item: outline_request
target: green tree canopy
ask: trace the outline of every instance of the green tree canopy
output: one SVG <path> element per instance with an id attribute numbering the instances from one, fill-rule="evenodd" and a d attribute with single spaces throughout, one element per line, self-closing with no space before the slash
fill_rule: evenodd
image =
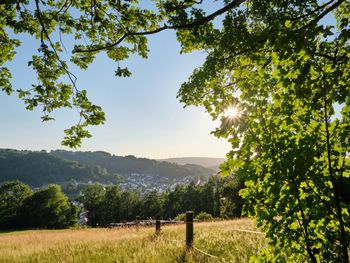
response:
<path id="1" fill-rule="evenodd" d="M 68 199 L 61 190 L 61 188 L 57 185 L 49 185 L 47 188 L 36 192 L 25 200 L 19 211 L 19 219 L 23 227 L 55 228 L 64 228 L 75 225 L 77 221 L 77 209 L 72 205 Z"/>
<path id="2" fill-rule="evenodd" d="M 0 186 L 0 228 L 4 229 L 5 228 L 10 228 L 15 227 L 18 223 L 17 216 L 19 208 L 21 207 L 26 198 L 30 197 L 33 193 L 31 189 L 25 184 L 19 181 L 9 181 L 4 183 L 4 184 Z"/>
<path id="3" fill-rule="evenodd" d="M 102 223 L 103 213 L 103 203 L 105 199 L 106 189 L 100 184 L 92 184 L 82 189 L 81 194 L 78 198 L 78 200 L 82 203 L 83 203 L 85 209 L 88 210 L 88 215 L 89 219 L 88 223 L 92 226 L 97 226 L 101 221 Z"/>
<path id="4" fill-rule="evenodd" d="M 226 138 L 233 146 L 224 170 L 228 173 L 233 172 L 238 176 L 247 175 L 248 179 L 243 195 L 246 200 L 246 212 L 257 219 L 258 226 L 264 229 L 273 246 L 259 259 L 273 261 L 349 262 L 348 250 L 350 240 L 349 207 L 342 199 L 337 185 L 349 177 L 350 100 L 349 27 L 350 1 L 330 1 L 323 3 L 316 1 L 246 1 L 238 8 L 234 8 L 227 12 L 221 30 L 212 30 L 192 41 L 179 36 L 186 51 L 201 47 L 209 52 L 203 67 L 195 70 L 189 81 L 183 84 L 179 92 L 179 99 L 185 103 L 204 106 L 214 119 L 220 118 L 223 124 L 213 133 L 217 136 Z"/>

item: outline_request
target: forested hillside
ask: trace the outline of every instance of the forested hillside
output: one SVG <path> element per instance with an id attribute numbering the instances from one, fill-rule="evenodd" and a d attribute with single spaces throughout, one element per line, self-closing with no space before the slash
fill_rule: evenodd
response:
<path id="1" fill-rule="evenodd" d="M 190 164 L 180 165 L 173 163 L 153 160 L 145 158 L 137 158 L 131 155 L 127 156 L 116 156 L 109 153 L 100 151 L 94 152 L 75 152 L 69 151 L 57 150 L 51 152 L 52 155 L 66 159 L 76 161 L 83 164 L 97 166 L 105 167 L 109 173 L 130 174 L 132 173 L 148 175 L 153 175 L 162 178 L 182 179 L 189 176 L 195 179 L 198 177 L 201 179 L 206 179 L 216 171 L 198 165 Z"/>
<path id="2" fill-rule="evenodd" d="M 115 184 L 119 184 L 122 189 L 136 189 L 142 192 L 154 190 L 164 190 L 179 183 L 200 182 L 205 182 L 214 171 L 197 165 L 181 165 L 165 162 L 161 162 L 144 158 L 137 158 L 133 156 L 120 157 L 104 152 L 74 152 L 58 150 L 50 152 L 42 151 L 21 151 L 9 149 L 0 149 L 0 183 L 11 180 L 19 180 L 33 187 L 40 187 L 54 183 L 62 185 L 63 189 L 67 193 L 72 197 L 78 193 L 82 186 L 88 183 Z"/>
<path id="3" fill-rule="evenodd" d="M 0 149 L 0 183 L 9 180 L 19 180 L 33 187 L 39 187 L 53 183 L 57 183 L 62 184 L 72 179 L 82 183 L 95 182 L 108 183 L 117 181 L 117 176 L 109 174 L 106 169 L 96 166 L 90 166 L 67 160 L 51 155 L 44 151 L 39 152 L 33 151 L 22 151 L 7 149 Z"/>

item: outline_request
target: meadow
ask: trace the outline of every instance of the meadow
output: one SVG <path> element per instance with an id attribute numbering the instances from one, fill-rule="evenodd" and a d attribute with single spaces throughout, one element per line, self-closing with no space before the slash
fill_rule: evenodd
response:
<path id="1" fill-rule="evenodd" d="M 0 262 L 48 262 L 117 262 L 134 263 L 197 262 L 248 262 L 250 257 L 257 254 L 266 247 L 267 242 L 263 234 L 252 232 L 242 232 L 236 230 L 241 229 L 256 231 L 253 222 L 249 219 L 233 220 L 216 222 L 194 223 L 194 249 L 186 252 L 185 241 L 185 225 L 162 226 L 161 234 L 157 236 L 154 228 L 140 228 L 116 229 L 94 228 L 59 230 L 41 230 L 9 232 L 0 234 Z"/>

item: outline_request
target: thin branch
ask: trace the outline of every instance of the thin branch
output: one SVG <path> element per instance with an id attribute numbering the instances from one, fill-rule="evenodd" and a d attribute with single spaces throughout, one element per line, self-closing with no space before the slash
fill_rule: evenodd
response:
<path id="1" fill-rule="evenodd" d="M 60 29 L 59 30 L 59 36 L 60 42 L 66 53 L 68 53 L 68 52 L 65 45 L 64 44 L 63 40 L 62 39 L 62 33 Z M 59 25 L 60 27 L 60 24 Z"/>
<path id="2" fill-rule="evenodd" d="M 304 210 L 302 206 L 300 197 L 299 188 L 295 181 L 293 177 L 291 177 L 293 186 L 295 186 L 295 192 L 300 213 L 301 213 L 302 221 L 301 226 L 304 232 L 306 244 L 306 249 L 308 254 L 310 258 L 313 263 L 317 263 L 317 260 L 311 248 L 311 239 L 309 233 L 308 226 L 309 228 L 309 221 L 306 217 Z M 298 222 L 300 226 L 300 223 L 299 219 L 298 217 Z"/>
<path id="3" fill-rule="evenodd" d="M 292 32 L 296 32 L 304 30 L 312 25 L 313 25 L 317 24 L 320 20 L 332 11 L 341 5 L 345 0 L 340 0 L 334 3 L 334 4 L 324 11 L 317 16 L 316 18 L 305 25 L 297 29 L 292 31 Z"/>
<path id="4" fill-rule="evenodd" d="M 330 0 L 330 1 L 320 6 L 319 6 L 310 12 L 297 17 L 290 18 L 286 18 L 286 20 L 291 20 L 293 21 L 301 19 L 309 16 L 314 14 L 318 11 L 324 8 L 333 2 L 334 2 L 334 0 Z"/>
<path id="5" fill-rule="evenodd" d="M 56 13 L 57 16 L 61 11 L 62 13 L 62 11 L 66 6 L 68 2 L 69 1 L 71 0 L 66 0 L 62 6 Z M 68 6 L 72 5 L 71 4 L 71 1 L 70 4 Z"/>
<path id="6" fill-rule="evenodd" d="M 323 84 L 324 98 L 324 119 L 327 137 L 326 141 L 327 151 L 327 157 L 328 167 L 330 178 L 332 183 L 335 200 L 336 211 L 337 215 L 337 219 L 339 223 L 340 238 L 341 246 L 342 262 L 346 263 L 349 262 L 348 247 L 348 243 L 346 237 L 346 233 L 343 219 L 342 215 L 342 211 L 340 203 L 340 197 L 336 185 L 336 178 L 335 178 L 332 164 L 331 155 L 330 131 L 329 126 L 328 108 L 327 93 L 327 88 L 325 84 L 325 80 L 323 80 L 324 86 Z"/>
<path id="7" fill-rule="evenodd" d="M 251 45 L 250 45 L 243 49 L 239 51 L 235 51 L 230 47 L 224 47 L 226 48 L 232 52 L 230 55 L 221 59 L 220 60 L 224 61 L 228 59 L 230 59 L 248 52 L 251 52 L 261 44 L 265 43 L 268 39 L 269 35 L 270 35 L 273 33 L 273 29 L 274 28 L 270 27 L 267 32 L 260 40 L 256 41 Z M 269 61 L 268 59 L 266 63 L 266 67 L 268 63 L 269 63 Z"/>
<path id="8" fill-rule="evenodd" d="M 36 6 L 36 8 L 38 15 L 39 22 L 42 28 L 41 37 L 43 41 L 43 35 L 44 33 L 49 42 L 51 47 L 53 50 L 61 66 L 65 71 L 73 86 L 76 91 L 78 91 L 75 84 L 77 79 L 75 75 L 68 70 L 61 59 L 60 58 L 48 33 L 45 27 L 45 25 L 43 21 L 41 11 L 39 5 L 39 0 L 35 0 Z"/>
<path id="9" fill-rule="evenodd" d="M 173 25 L 173 26 L 165 24 L 163 26 L 153 30 L 138 32 L 128 32 L 126 33 L 120 38 L 116 42 L 107 44 L 106 45 L 84 50 L 80 49 L 74 50 L 75 53 L 79 53 L 94 52 L 112 48 L 116 46 L 126 39 L 127 37 L 131 36 L 150 35 L 158 33 L 165 30 L 171 29 L 175 30 L 182 29 L 188 29 L 198 27 L 207 23 L 214 19 L 218 16 L 238 6 L 246 0 L 235 0 L 233 1 L 222 8 L 207 16 L 200 19 L 196 20 L 191 23 L 179 25 Z"/>

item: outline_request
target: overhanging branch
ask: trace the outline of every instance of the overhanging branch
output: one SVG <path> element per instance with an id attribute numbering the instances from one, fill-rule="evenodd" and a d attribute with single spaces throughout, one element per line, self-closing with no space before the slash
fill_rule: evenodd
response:
<path id="1" fill-rule="evenodd" d="M 158 33 L 162 31 L 170 29 L 174 30 L 183 29 L 188 29 L 198 27 L 207 23 L 226 12 L 238 6 L 246 0 L 234 0 L 222 8 L 203 18 L 196 20 L 191 23 L 179 25 L 173 25 L 173 26 L 165 24 L 163 26 L 153 30 L 138 32 L 127 32 L 120 38 L 115 42 L 111 43 L 101 46 L 89 49 L 77 49 L 72 52 L 76 53 L 82 53 L 95 52 L 103 50 L 112 48 L 118 45 L 128 37 L 131 36 L 150 35 Z"/>

